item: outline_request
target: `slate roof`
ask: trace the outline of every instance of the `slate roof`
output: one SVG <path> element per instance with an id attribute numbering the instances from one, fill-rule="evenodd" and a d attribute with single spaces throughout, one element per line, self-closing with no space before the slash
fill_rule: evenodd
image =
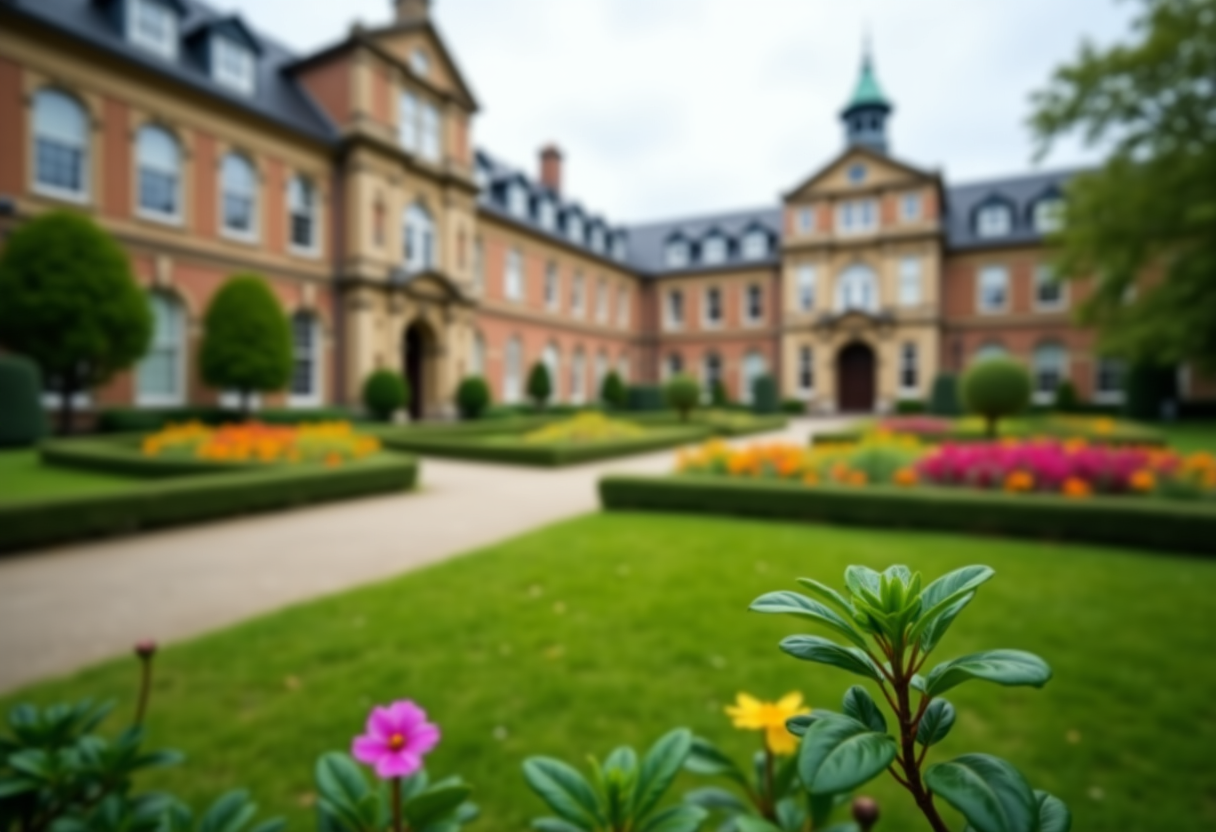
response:
<path id="1" fill-rule="evenodd" d="M 699 272 L 721 268 L 737 269 L 741 266 L 771 266 L 778 263 L 782 221 L 782 207 L 775 205 L 770 207 L 701 216 L 686 219 L 658 222 L 628 227 L 628 263 L 644 276 L 670 275 Z M 697 244 L 716 229 L 734 243 L 728 247 L 728 257 L 724 264 L 713 266 L 704 264 L 698 257 Z M 666 264 L 665 253 L 667 242 L 680 235 L 693 244 L 693 254 L 689 267 L 681 269 L 671 269 Z M 769 254 L 761 259 L 743 259 L 742 254 L 742 238 L 747 231 L 759 227 L 769 234 Z"/>
<path id="2" fill-rule="evenodd" d="M 256 90 L 252 96 L 245 96 L 214 81 L 185 45 L 188 37 L 201 28 L 222 23 L 231 27 L 234 15 L 218 11 L 197 0 L 178 0 L 185 13 L 180 26 L 182 41 L 177 60 L 167 60 L 129 42 L 126 35 L 106 12 L 105 4 L 92 0 L 0 0 L 0 7 L 52 27 L 76 39 L 246 110 L 258 114 L 306 136 L 328 143 L 337 141 L 338 132 L 330 120 L 283 70 L 295 62 L 296 56 L 285 46 L 259 32 L 251 32 L 262 50 L 255 55 L 257 70 Z"/>
<path id="3" fill-rule="evenodd" d="M 946 247 L 950 250 L 967 250 L 1012 245 L 1038 243 L 1043 236 L 1033 228 L 1033 213 L 1035 205 L 1045 197 L 1062 196 L 1065 183 L 1085 169 L 1068 169 L 1055 171 L 1039 172 L 946 187 Z M 976 233 L 976 215 L 979 209 L 994 202 L 1002 202 L 1013 208 L 1013 224 L 1011 233 L 1003 236 L 983 238 Z"/>

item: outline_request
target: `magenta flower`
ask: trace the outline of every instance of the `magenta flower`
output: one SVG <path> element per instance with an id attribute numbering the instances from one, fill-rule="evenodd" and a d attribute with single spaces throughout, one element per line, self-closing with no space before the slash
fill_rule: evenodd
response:
<path id="1" fill-rule="evenodd" d="M 375 706 L 368 718 L 365 735 L 356 737 L 352 744 L 352 754 L 355 759 L 374 768 L 378 777 L 385 780 L 410 776 L 422 768 L 422 757 L 436 746 L 440 739 L 439 727 L 427 721 L 426 712 L 410 700 L 397 701 L 386 707 Z"/>

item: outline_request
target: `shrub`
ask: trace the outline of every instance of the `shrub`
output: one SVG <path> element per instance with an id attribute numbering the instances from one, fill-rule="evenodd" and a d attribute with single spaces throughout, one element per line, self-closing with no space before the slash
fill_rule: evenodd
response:
<path id="1" fill-rule="evenodd" d="M 458 387 L 456 401 L 461 417 L 467 420 L 475 420 L 481 418 L 491 404 L 491 392 L 488 384 L 482 376 L 471 376 L 465 378 Z"/>
<path id="2" fill-rule="evenodd" d="M 663 410 L 666 399 L 664 389 L 658 385 L 644 385 L 637 384 L 627 387 L 626 404 L 626 410 L 643 412 Z"/>
<path id="3" fill-rule="evenodd" d="M 961 415 L 962 411 L 959 399 L 959 381 L 953 374 L 941 373 L 935 379 L 930 398 L 929 411 L 932 415 L 953 417 Z"/>
<path id="4" fill-rule="evenodd" d="M 689 413 L 696 407 L 700 400 L 701 392 L 699 384 L 691 376 L 684 374 L 677 374 L 670 379 L 666 385 L 665 392 L 668 405 L 679 412 L 682 421 L 688 421 Z"/>
<path id="5" fill-rule="evenodd" d="M 46 421 L 40 398 L 42 387 L 37 366 L 33 362 L 21 357 L 0 355 L 0 404 L 0 447 L 29 447 L 46 435 Z"/>
<path id="6" fill-rule="evenodd" d="M 778 410 L 778 392 L 776 383 L 771 375 L 763 374 L 754 379 L 752 385 L 752 394 L 753 398 L 752 407 L 754 413 L 761 414 L 775 414 Z"/>
<path id="7" fill-rule="evenodd" d="M 605 376 L 601 388 L 600 397 L 603 402 L 611 408 L 620 409 L 626 405 L 626 389 L 619 375 L 614 369 Z"/>
<path id="8" fill-rule="evenodd" d="M 1064 380 L 1057 388 L 1055 392 L 1054 409 L 1064 413 L 1076 413 L 1081 411 L 1078 395 L 1075 387 L 1070 381 Z"/>
<path id="9" fill-rule="evenodd" d="M 363 402 L 367 410 L 378 420 L 384 422 L 390 421 L 395 413 L 409 404 L 410 393 L 407 381 L 400 374 L 387 370 L 377 370 L 370 374 L 365 381 L 363 389 Z"/>
<path id="10" fill-rule="evenodd" d="M 710 390 L 710 398 L 712 406 L 717 407 L 723 407 L 731 404 L 730 400 L 729 393 L 725 384 L 720 378 L 713 381 Z"/>
<path id="11" fill-rule="evenodd" d="M 1177 376 L 1173 368 L 1149 364 L 1140 363 L 1132 365 L 1127 375 L 1127 387 L 1126 410 L 1129 417 L 1140 420 L 1158 420 L 1167 415 L 1171 403 L 1177 402 Z"/>
<path id="12" fill-rule="evenodd" d="M 264 279 L 255 275 L 238 275 L 229 279 L 212 298 L 204 317 L 204 332 L 200 353 L 201 374 L 205 383 L 218 390 L 232 390 L 239 392 L 241 413 L 248 415 L 251 393 L 279 391 L 289 384 L 293 366 L 292 347 L 289 323 L 277 299 Z"/>
<path id="13" fill-rule="evenodd" d="M 117 372 L 129 368 L 146 352 L 152 333 L 152 317 L 146 297 L 134 280 L 126 252 L 107 234 L 86 217 L 68 212 L 51 212 L 16 230 L 7 242 L 0 260 L 0 345 L 35 361 L 47 382 L 61 395 L 59 422 L 61 433 L 71 430 L 73 395 L 103 383 Z"/>
<path id="14" fill-rule="evenodd" d="M 1009 358 L 996 357 L 974 363 L 965 373 L 959 385 L 960 396 L 968 411 L 979 414 L 985 419 L 987 436 L 996 438 L 999 420 L 1025 410 L 1030 401 L 1031 391 L 1031 380 L 1028 370 L 1020 363 Z"/>
<path id="15" fill-rule="evenodd" d="M 532 399 L 538 409 L 543 408 L 552 394 L 552 384 L 548 368 L 544 362 L 537 361 L 532 367 L 528 378 L 526 390 L 528 397 Z"/>
<path id="16" fill-rule="evenodd" d="M 786 414 L 795 415 L 805 415 L 808 411 L 808 402 L 798 399 L 784 399 L 781 403 L 781 412 Z"/>
<path id="17" fill-rule="evenodd" d="M 902 415 L 911 415 L 922 414 L 926 412 L 926 405 L 921 399 L 899 399 L 896 404 L 896 413 Z"/>

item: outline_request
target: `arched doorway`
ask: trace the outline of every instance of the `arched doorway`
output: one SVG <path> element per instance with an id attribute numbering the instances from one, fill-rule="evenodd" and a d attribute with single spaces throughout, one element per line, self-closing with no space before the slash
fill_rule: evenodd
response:
<path id="1" fill-rule="evenodd" d="M 837 399 L 838 409 L 843 412 L 872 412 L 875 405 L 875 374 L 876 364 L 873 350 L 866 343 L 854 342 L 845 346 L 837 356 Z"/>
<path id="2" fill-rule="evenodd" d="M 427 411 L 428 391 L 433 379 L 429 378 L 430 360 L 434 355 L 436 339 L 432 330 L 425 322 L 418 320 L 406 328 L 402 345 L 404 374 L 410 389 L 410 398 L 408 409 L 412 420 L 421 420 Z"/>

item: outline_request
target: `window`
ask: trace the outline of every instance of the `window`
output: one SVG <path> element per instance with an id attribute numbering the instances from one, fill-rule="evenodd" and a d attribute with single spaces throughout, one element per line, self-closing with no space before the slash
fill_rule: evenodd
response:
<path id="1" fill-rule="evenodd" d="M 518 403 L 522 397 L 522 346 L 518 337 L 510 337 L 507 342 L 505 349 L 503 394 L 504 402 L 508 404 Z"/>
<path id="2" fill-rule="evenodd" d="M 908 193 L 903 195 L 900 202 L 902 219 L 906 221 L 915 221 L 921 219 L 922 215 L 922 201 L 920 193 Z"/>
<path id="3" fill-rule="evenodd" d="M 741 391 L 740 400 L 746 404 L 751 404 L 754 399 L 754 387 L 756 380 L 763 376 L 767 373 L 767 362 L 761 353 L 753 351 L 746 355 L 741 365 Z"/>
<path id="4" fill-rule="evenodd" d="M 593 389 L 598 397 L 603 388 L 603 383 L 608 371 L 608 358 L 606 353 L 601 350 L 596 357 L 594 383 Z"/>
<path id="5" fill-rule="evenodd" d="M 667 296 L 667 320 L 669 328 L 679 328 L 683 326 L 684 320 L 684 312 L 683 295 L 680 290 L 671 290 Z"/>
<path id="6" fill-rule="evenodd" d="M 627 257 L 627 242 L 624 234 L 618 234 L 613 237 L 612 246 L 612 257 L 620 261 L 624 261 Z"/>
<path id="7" fill-rule="evenodd" d="M 555 230 L 556 226 L 556 210 L 552 201 L 548 199 L 543 199 L 539 202 L 538 211 L 538 220 L 541 226 L 546 230 L 551 232 Z"/>
<path id="8" fill-rule="evenodd" d="M 421 140 L 420 155 L 429 162 L 439 162 L 441 155 L 440 120 L 437 108 L 431 104 L 423 101 L 420 108 L 421 120 Z"/>
<path id="9" fill-rule="evenodd" d="M 315 190 L 311 181 L 303 176 L 296 176 L 291 180 L 288 191 L 288 197 L 290 217 L 290 236 L 291 246 L 299 251 L 310 252 L 315 251 L 318 243 L 317 230 L 317 202 Z"/>
<path id="10" fill-rule="evenodd" d="M 724 263 L 727 258 L 727 241 L 723 237 L 715 235 L 707 238 L 702 242 L 701 255 L 702 262 L 707 265 L 716 265 Z"/>
<path id="11" fill-rule="evenodd" d="M 136 144 L 138 179 L 138 212 L 142 215 L 154 219 L 173 222 L 181 219 L 180 169 L 181 163 L 181 153 L 176 139 L 163 128 L 145 125 L 138 133 Z"/>
<path id="12" fill-rule="evenodd" d="M 1115 404 L 1122 403 L 1125 398 L 1126 366 L 1125 362 L 1119 359 L 1107 357 L 1101 357 L 1097 359 L 1095 378 L 1095 398 L 1099 403 L 1108 404 Z"/>
<path id="13" fill-rule="evenodd" d="M 709 353 L 704 356 L 703 379 L 704 389 L 708 400 L 712 402 L 712 396 L 715 387 L 722 382 L 722 361 L 720 356 L 715 353 Z"/>
<path id="14" fill-rule="evenodd" d="M 560 395 L 558 389 L 560 382 L 560 361 L 559 350 L 555 344 L 549 343 L 545 348 L 542 354 L 542 361 L 548 372 L 552 387 L 552 397 L 555 401 L 560 400 Z"/>
<path id="15" fill-rule="evenodd" d="M 809 207 L 803 207 L 798 210 L 797 217 L 797 223 L 799 232 L 805 234 L 810 233 L 814 230 L 815 222 L 815 213 L 813 208 Z"/>
<path id="16" fill-rule="evenodd" d="M 1067 303 L 1066 287 L 1057 277 L 1051 267 L 1046 265 L 1041 265 L 1035 271 L 1035 299 L 1036 307 L 1042 310 L 1060 310 L 1066 307 Z"/>
<path id="17" fill-rule="evenodd" d="M 430 64 L 429 55 L 420 47 L 414 49 L 410 57 L 410 65 L 411 69 L 416 75 L 424 77 L 429 74 Z"/>
<path id="18" fill-rule="evenodd" d="M 602 323 L 607 323 L 609 316 L 609 308 L 608 287 L 606 281 L 601 277 L 597 283 L 596 294 L 596 321 Z"/>
<path id="19" fill-rule="evenodd" d="M 982 207 L 977 214 L 976 223 L 976 231 L 979 236 L 985 238 L 998 237 L 1008 235 L 1012 230 L 1013 219 L 1011 209 L 1005 203 L 996 203 Z"/>
<path id="20" fill-rule="evenodd" d="M 172 297 L 162 292 L 149 293 L 148 299 L 153 321 L 153 334 L 148 351 L 138 366 L 136 377 L 137 385 L 137 402 L 141 405 L 181 405 L 186 399 L 185 380 L 185 317 L 180 303 Z"/>
<path id="21" fill-rule="evenodd" d="M 918 360 L 918 352 L 916 343 L 907 342 L 902 345 L 900 351 L 899 375 L 900 383 L 900 392 L 905 393 L 914 393 L 918 391 L 919 385 Z"/>
<path id="22" fill-rule="evenodd" d="M 759 230 L 750 232 L 744 237 L 743 244 L 743 257 L 748 260 L 755 260 L 762 259 L 767 256 L 769 247 L 768 236 L 765 232 Z"/>
<path id="23" fill-rule="evenodd" d="M 668 268 L 676 269 L 685 268 L 689 265 L 690 255 L 689 245 L 687 241 L 680 239 L 668 241 L 665 252 L 665 261 Z"/>
<path id="24" fill-rule="evenodd" d="M 474 242 L 473 253 L 473 274 L 474 290 L 478 293 L 484 292 L 485 282 L 485 262 L 484 243 L 481 237 L 477 237 Z"/>
<path id="25" fill-rule="evenodd" d="M 582 217 L 575 213 L 571 213 L 567 217 L 566 229 L 568 238 L 574 242 L 580 244 L 584 243 L 585 229 Z"/>
<path id="26" fill-rule="evenodd" d="M 878 305 L 877 279 L 872 269 L 862 264 L 858 264 L 847 268 L 838 281 L 836 304 L 838 312 L 857 310 L 868 312 L 877 312 Z"/>
<path id="27" fill-rule="evenodd" d="M 291 320 L 293 343 L 293 372 L 290 393 L 290 404 L 297 406 L 314 405 L 320 401 L 320 372 L 319 327 L 316 317 L 310 313 L 302 311 L 296 313 Z"/>
<path id="28" fill-rule="evenodd" d="M 902 306 L 914 306 L 921 303 L 921 261 L 914 257 L 906 257 L 901 259 L 899 269 L 899 301 Z"/>
<path id="29" fill-rule="evenodd" d="M 1005 310 L 1008 300 L 1008 289 L 1009 277 L 1008 270 L 1002 266 L 985 266 L 980 270 L 979 275 L 978 305 L 981 312 L 997 312 Z"/>
<path id="30" fill-rule="evenodd" d="M 382 248 L 386 243 L 386 209 L 381 198 L 378 196 L 373 208 L 373 220 L 372 224 L 373 234 L 373 239 L 375 246 Z"/>
<path id="31" fill-rule="evenodd" d="M 576 273 L 573 280 L 571 295 L 571 307 L 573 314 L 579 317 L 584 316 L 586 310 L 585 305 L 584 279 L 581 273 Z"/>
<path id="32" fill-rule="evenodd" d="M 582 347 L 577 347 L 571 365 L 571 378 L 570 401 L 575 404 L 580 404 L 584 402 L 586 397 L 585 370 L 585 357 Z"/>
<path id="33" fill-rule="evenodd" d="M 527 189 L 520 183 L 517 182 L 510 185 L 507 192 L 508 211 L 515 216 L 521 218 L 527 218 L 529 211 Z"/>
<path id="34" fill-rule="evenodd" d="M 817 274 L 814 266 L 808 265 L 800 265 L 797 269 L 796 275 L 797 289 L 797 308 L 803 312 L 808 312 L 814 309 L 815 303 L 815 286 Z"/>
<path id="35" fill-rule="evenodd" d="M 1041 234 L 1047 234 L 1057 232 L 1063 228 L 1065 204 L 1062 199 L 1054 197 L 1039 200 L 1035 205 L 1033 211 L 1033 223 L 1035 231 Z"/>
<path id="36" fill-rule="evenodd" d="M 419 133 L 419 101 L 417 96 L 411 92 L 406 91 L 401 94 L 399 101 L 399 119 L 398 130 L 400 145 L 409 152 L 417 152 L 420 144 Z"/>
<path id="37" fill-rule="evenodd" d="M 89 126 L 87 114 L 82 106 L 64 93 L 52 90 L 41 90 L 34 97 L 35 187 L 40 192 L 82 201 L 87 195 Z"/>
<path id="38" fill-rule="evenodd" d="M 559 284 L 559 273 L 557 263 L 550 262 L 546 268 L 546 274 L 544 288 L 544 300 L 546 308 L 550 311 L 556 311 L 559 306 L 560 289 Z"/>
<path id="39" fill-rule="evenodd" d="M 255 88 L 255 67 L 254 56 L 250 49 L 230 38 L 217 35 L 212 37 L 212 76 L 215 81 L 243 95 L 252 95 Z"/>
<path id="40" fill-rule="evenodd" d="M 670 378 L 683 373 L 683 363 L 682 356 L 677 353 L 673 353 L 668 356 L 664 366 L 667 378 Z"/>
<path id="41" fill-rule="evenodd" d="M 975 354 L 974 361 L 978 362 L 994 358 L 1002 358 L 1007 356 L 1008 352 L 1002 345 L 995 343 L 989 343 L 980 347 Z"/>
<path id="42" fill-rule="evenodd" d="M 715 286 L 706 288 L 704 298 L 704 324 L 708 327 L 715 327 L 721 324 L 723 317 L 721 289 Z"/>
<path id="43" fill-rule="evenodd" d="M 764 313 L 763 306 L 763 290 L 760 285 L 754 284 L 748 286 L 745 291 L 745 304 L 744 304 L 746 320 L 752 323 L 757 323 L 761 322 Z"/>
<path id="44" fill-rule="evenodd" d="M 799 348 L 798 357 L 798 385 L 800 391 L 809 392 L 814 389 L 814 377 L 813 354 L 812 347 L 804 345 Z"/>
<path id="45" fill-rule="evenodd" d="M 617 367 L 617 372 L 623 382 L 628 383 L 630 375 L 630 361 L 627 354 L 623 354 L 618 358 Z"/>
<path id="46" fill-rule="evenodd" d="M 404 253 L 406 273 L 415 274 L 435 269 L 435 229 L 433 219 L 425 207 L 419 203 L 414 203 L 406 209 L 404 221 Z"/>
<path id="47" fill-rule="evenodd" d="M 484 377 L 486 373 L 486 346 L 485 339 L 480 331 L 474 330 L 472 333 L 472 340 L 470 360 L 470 374 L 475 376 Z"/>
<path id="48" fill-rule="evenodd" d="M 598 226 L 594 226 L 590 232 L 590 246 L 593 251 L 597 253 L 604 253 L 605 239 L 603 229 Z"/>
<path id="49" fill-rule="evenodd" d="M 522 257 L 519 251 L 512 249 L 507 252 L 504 274 L 504 293 L 506 298 L 510 300 L 522 300 L 524 292 L 523 282 L 523 268 Z"/>
<path id="50" fill-rule="evenodd" d="M 178 15 L 173 9 L 158 0 L 131 0 L 128 7 L 127 30 L 128 41 L 138 46 L 169 60 L 175 60 L 178 54 L 179 32 Z"/>
<path id="51" fill-rule="evenodd" d="M 224 157 L 221 168 L 222 220 L 222 230 L 230 236 L 251 239 L 256 236 L 255 220 L 256 202 L 256 175 L 252 164 L 244 156 L 231 153 Z"/>
<path id="52" fill-rule="evenodd" d="M 624 327 L 628 327 L 630 322 L 630 304 L 631 300 L 629 290 L 622 286 L 618 291 L 617 316 L 619 326 Z"/>
<path id="53" fill-rule="evenodd" d="M 1033 355 L 1034 397 L 1035 403 L 1046 404 L 1054 401 L 1059 386 L 1067 377 L 1067 357 L 1064 348 L 1057 344 L 1043 344 L 1036 348 Z"/>
<path id="54" fill-rule="evenodd" d="M 865 180 L 867 171 L 865 165 L 857 162 L 849 167 L 847 176 L 849 181 L 854 184 L 859 184 Z"/>
<path id="55" fill-rule="evenodd" d="M 861 233 L 875 230 L 877 223 L 877 210 L 874 200 L 867 199 L 842 202 L 837 209 L 837 228 L 840 233 Z"/>

